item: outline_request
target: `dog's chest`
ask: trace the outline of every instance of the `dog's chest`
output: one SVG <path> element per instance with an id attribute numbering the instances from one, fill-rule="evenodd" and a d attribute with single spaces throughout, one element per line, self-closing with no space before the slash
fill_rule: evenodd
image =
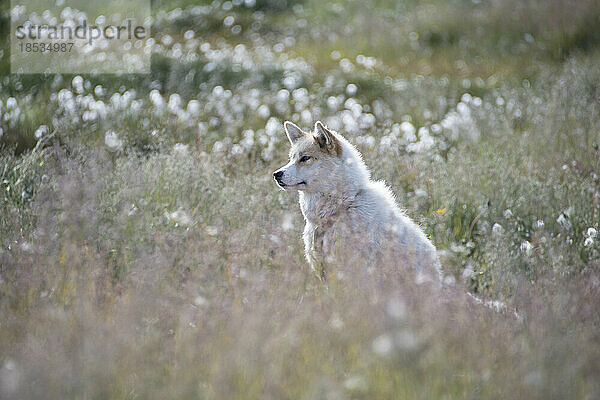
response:
<path id="1" fill-rule="evenodd" d="M 352 201 L 356 195 L 348 196 L 344 196 L 336 197 L 328 195 L 308 195 L 301 192 L 299 201 L 302 213 L 306 221 L 325 231 L 330 226 L 352 207 Z"/>
<path id="2" fill-rule="evenodd" d="M 331 196 L 315 196 L 301 195 L 300 202 L 301 209 L 307 223 L 304 240 L 305 238 L 306 251 L 310 252 L 322 257 L 328 255 L 339 234 L 350 233 L 350 227 L 346 226 L 352 217 L 356 208 L 351 201 L 355 198 L 355 194 L 351 197 L 345 196 L 335 198 Z"/>

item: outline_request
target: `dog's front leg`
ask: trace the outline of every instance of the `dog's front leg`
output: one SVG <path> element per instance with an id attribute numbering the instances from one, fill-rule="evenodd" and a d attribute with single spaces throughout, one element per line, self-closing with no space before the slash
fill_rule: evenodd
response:
<path id="1" fill-rule="evenodd" d="M 323 242 L 324 232 L 309 222 L 307 222 L 305 227 L 303 236 L 305 247 L 305 255 L 308 263 L 315 274 L 320 281 L 325 282 L 326 278 L 323 254 Z"/>

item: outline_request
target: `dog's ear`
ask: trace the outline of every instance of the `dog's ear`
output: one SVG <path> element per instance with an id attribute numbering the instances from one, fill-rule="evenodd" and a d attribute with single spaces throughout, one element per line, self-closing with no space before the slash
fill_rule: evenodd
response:
<path id="1" fill-rule="evenodd" d="M 325 127 L 320 121 L 317 121 L 315 125 L 315 135 L 314 137 L 316 141 L 322 149 L 334 155 L 341 156 L 341 145 L 339 141 L 332 132 Z"/>
<path id="2" fill-rule="evenodd" d="M 293 123 L 289 121 L 284 122 L 284 129 L 285 127 L 286 134 L 291 144 L 293 144 L 298 140 L 306 135 L 307 134 L 298 127 L 298 126 Z"/>

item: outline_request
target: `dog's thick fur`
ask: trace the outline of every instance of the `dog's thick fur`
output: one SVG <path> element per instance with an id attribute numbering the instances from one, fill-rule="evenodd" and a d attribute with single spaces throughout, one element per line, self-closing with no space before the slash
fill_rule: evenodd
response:
<path id="1" fill-rule="evenodd" d="M 400 210 L 391 191 L 384 182 L 371 180 L 369 171 L 357 149 L 338 133 L 329 130 L 320 121 L 315 124 L 314 132 L 305 132 L 291 122 L 285 122 L 284 127 L 291 145 L 289 163 L 273 174 L 278 185 L 285 190 L 299 190 L 299 203 L 306 223 L 303 236 L 307 261 L 322 280 L 332 267 L 341 268 L 355 266 L 364 267 L 367 272 L 383 265 L 392 266 L 404 272 L 414 272 L 416 279 L 440 282 L 440 266 L 434 245 L 428 240 L 422 229 Z"/>

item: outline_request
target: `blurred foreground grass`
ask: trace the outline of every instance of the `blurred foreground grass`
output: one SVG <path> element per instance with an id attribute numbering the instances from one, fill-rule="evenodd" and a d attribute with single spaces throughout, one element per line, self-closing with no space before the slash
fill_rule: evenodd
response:
<path id="1" fill-rule="evenodd" d="M 22 76 L 3 74 L 0 89 L 0 398 L 46 398 L 252 398 L 461 399 L 465 398 L 592 399 L 600 397 L 600 272 L 597 236 L 600 201 L 598 130 L 600 124 L 599 9 L 596 1 L 379 1 L 334 3 L 273 0 L 199 3 L 172 0 L 155 2 L 153 64 L 150 76 Z M 471 307 L 461 298 L 440 299 L 380 266 L 380 274 L 367 278 L 347 265 L 325 290 L 311 275 L 302 256 L 302 218 L 294 196 L 276 189 L 270 173 L 285 162 L 287 146 L 281 123 L 288 118 L 307 128 L 319 119 L 346 135 L 362 152 L 376 179 L 386 179 L 409 215 L 422 223 L 442 254 L 447 275 L 483 297 L 505 301 L 521 318 Z M 9 72 L 4 51 L 2 72 Z"/>

